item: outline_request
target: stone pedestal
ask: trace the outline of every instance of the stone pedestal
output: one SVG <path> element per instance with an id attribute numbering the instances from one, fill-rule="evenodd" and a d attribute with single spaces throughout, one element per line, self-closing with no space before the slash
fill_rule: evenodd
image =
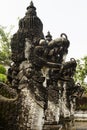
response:
<path id="1" fill-rule="evenodd" d="M 44 102 L 40 101 L 38 104 L 37 100 L 35 100 L 34 96 L 27 88 L 23 88 L 21 92 L 21 107 L 20 112 L 18 116 L 19 129 L 17 130 L 25 130 L 26 127 L 26 130 L 42 130 L 42 128 L 44 121 L 44 112 L 43 105 L 44 107 Z"/>

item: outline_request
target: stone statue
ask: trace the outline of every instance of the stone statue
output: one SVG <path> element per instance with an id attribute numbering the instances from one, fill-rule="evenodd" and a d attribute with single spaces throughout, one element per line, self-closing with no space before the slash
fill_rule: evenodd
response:
<path id="1" fill-rule="evenodd" d="M 69 124 L 74 120 L 75 100 L 77 96 L 82 95 L 82 90 L 80 84 L 75 84 L 73 77 L 76 69 L 76 64 L 77 66 L 75 59 L 71 58 L 69 62 L 65 62 L 65 58 L 68 53 L 68 48 L 70 44 L 70 43 L 66 34 L 62 33 L 59 38 L 53 40 L 51 35 L 49 31 L 46 37 L 45 37 L 43 33 L 43 25 L 41 21 L 37 16 L 36 9 L 34 6 L 32 0 L 31 2 L 24 17 L 19 22 L 19 27 L 18 31 L 14 34 L 11 40 L 11 44 L 12 56 L 11 56 L 13 63 L 9 69 L 8 70 L 8 79 L 10 86 L 10 87 L 3 83 L 0 83 L 0 121 L 1 119 L 0 127 L 4 130 L 8 129 L 9 130 L 50 130 L 48 129 L 56 130 L 54 129 L 60 130 L 64 129 L 69 130 L 68 124 Z M 4 127 L 3 123 L 4 121 L 5 125 Z"/>

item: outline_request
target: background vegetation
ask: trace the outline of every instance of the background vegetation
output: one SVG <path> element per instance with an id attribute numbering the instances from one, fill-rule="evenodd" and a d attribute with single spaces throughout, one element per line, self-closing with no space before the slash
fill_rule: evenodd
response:
<path id="1" fill-rule="evenodd" d="M 2 65 L 0 65 L 0 82 L 6 82 L 7 80 L 6 72 L 6 68 Z"/>
<path id="2" fill-rule="evenodd" d="M 11 39 L 11 35 L 12 25 L 10 28 L 8 32 L 6 32 L 6 29 L 8 28 L 0 26 L 0 64 L 9 65 L 11 61 L 11 48 L 10 43 Z"/>
<path id="3" fill-rule="evenodd" d="M 74 75 L 75 82 L 79 82 L 81 85 L 82 86 L 85 88 L 85 92 L 87 93 L 87 56 L 86 56 L 82 58 L 77 60 L 77 64 L 75 76 Z"/>
<path id="4" fill-rule="evenodd" d="M 11 46 L 10 45 L 11 35 L 12 25 L 7 33 L 6 29 L 8 28 L 1 26 L 0 27 L 0 82 L 6 82 L 7 80 L 6 71 L 6 67 L 10 65 L 11 61 Z"/>

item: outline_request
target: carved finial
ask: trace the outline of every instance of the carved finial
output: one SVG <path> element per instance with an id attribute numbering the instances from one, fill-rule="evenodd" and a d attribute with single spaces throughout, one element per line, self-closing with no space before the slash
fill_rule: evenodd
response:
<path id="1" fill-rule="evenodd" d="M 33 8 L 34 5 L 32 0 L 30 3 L 30 7 L 31 5 Z"/>
<path id="2" fill-rule="evenodd" d="M 32 15 L 33 16 L 34 15 L 35 17 L 36 13 L 36 8 L 34 6 L 33 2 L 31 0 L 29 7 L 28 5 L 26 15 Z"/>
<path id="3" fill-rule="evenodd" d="M 46 40 L 51 41 L 52 40 L 52 36 L 48 30 L 46 37 Z"/>
<path id="4" fill-rule="evenodd" d="M 35 10 L 37 9 L 34 7 L 33 1 L 31 1 L 29 7 L 28 5 L 27 10 L 29 10 L 31 8 Z"/>

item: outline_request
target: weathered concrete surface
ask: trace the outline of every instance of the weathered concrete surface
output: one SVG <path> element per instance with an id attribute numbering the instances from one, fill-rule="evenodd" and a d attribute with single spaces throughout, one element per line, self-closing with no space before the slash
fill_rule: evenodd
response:
<path id="1" fill-rule="evenodd" d="M 77 130 L 87 130 L 87 121 L 85 122 L 79 121 L 77 122 L 76 120 L 74 129 Z"/>

